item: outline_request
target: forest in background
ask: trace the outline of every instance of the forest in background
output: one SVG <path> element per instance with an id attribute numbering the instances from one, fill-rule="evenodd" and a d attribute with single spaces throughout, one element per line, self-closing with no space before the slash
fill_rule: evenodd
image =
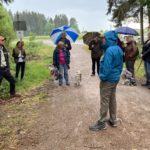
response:
<path id="1" fill-rule="evenodd" d="M 69 18 L 64 14 L 60 14 L 56 15 L 55 16 L 54 18 L 50 17 L 47 17 L 43 14 L 35 12 L 24 11 L 22 12 L 18 12 L 14 14 L 10 11 L 7 11 L 0 3 L 0 34 L 5 37 L 7 38 L 7 43 L 10 43 L 11 40 L 16 38 L 16 34 L 13 27 L 13 21 L 16 21 L 17 19 L 17 13 L 19 16 L 19 20 L 21 21 L 25 21 L 27 26 L 27 31 L 25 31 L 25 36 L 33 35 L 37 36 L 46 35 L 50 35 L 51 31 L 55 28 L 65 25 L 68 25 L 75 29 L 78 33 L 80 32 L 76 18 L 73 17 Z"/>
<path id="2" fill-rule="evenodd" d="M 46 17 L 44 14 L 33 12 L 26 11 L 20 12 L 18 12 L 14 14 L 13 15 L 11 11 L 9 11 L 9 13 L 13 21 L 17 21 L 17 15 L 19 15 L 19 20 L 21 21 L 25 21 L 27 26 L 27 31 L 25 33 L 26 36 L 30 35 L 30 33 L 34 33 L 36 35 L 49 35 L 51 31 L 55 28 L 65 25 L 68 25 L 75 29 L 78 33 L 79 31 L 80 33 L 77 20 L 74 18 L 73 17 L 69 19 L 65 14 L 54 15 L 56 16 L 54 18 L 50 17 Z"/>

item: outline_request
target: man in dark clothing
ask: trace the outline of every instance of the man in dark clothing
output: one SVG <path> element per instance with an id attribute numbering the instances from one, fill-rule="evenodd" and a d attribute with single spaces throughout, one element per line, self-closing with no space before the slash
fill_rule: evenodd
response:
<path id="1" fill-rule="evenodd" d="M 65 37 L 67 36 L 65 32 L 63 33 L 62 34 L 62 35 L 60 39 L 59 41 L 58 39 L 57 45 L 60 41 L 63 42 L 65 45 L 65 47 L 69 52 L 72 48 L 70 41 Z"/>
<path id="2" fill-rule="evenodd" d="M 20 96 L 16 94 L 15 89 L 15 81 L 13 77 L 10 72 L 9 63 L 9 58 L 7 49 L 4 47 L 5 39 L 3 36 L 0 36 L 0 80 L 1 82 L 4 77 L 10 84 L 10 96 L 12 97 L 16 97 Z"/>
<path id="3" fill-rule="evenodd" d="M 95 76 L 95 66 L 97 62 L 97 72 L 99 75 L 99 66 L 101 57 L 103 53 L 103 51 L 101 47 L 101 42 L 98 37 L 98 36 L 94 38 L 95 39 L 91 41 L 89 45 L 89 50 L 91 50 L 92 65 L 92 72 L 91 76 Z"/>
<path id="4" fill-rule="evenodd" d="M 148 34 L 148 39 L 144 44 L 143 48 L 142 57 L 144 61 L 146 76 L 146 78 L 147 80 L 145 84 L 143 84 L 143 86 L 147 86 L 150 90 L 150 31 Z"/>

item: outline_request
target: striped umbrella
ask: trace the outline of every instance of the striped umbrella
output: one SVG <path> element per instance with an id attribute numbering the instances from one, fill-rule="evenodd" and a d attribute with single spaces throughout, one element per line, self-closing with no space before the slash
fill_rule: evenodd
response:
<path id="1" fill-rule="evenodd" d="M 78 34 L 74 29 L 68 26 L 64 26 L 54 29 L 50 35 L 50 36 L 52 40 L 55 44 L 60 40 L 62 33 L 64 33 L 65 32 L 67 36 L 67 39 L 71 41 L 69 42 L 75 42 L 77 39 L 79 35 Z"/>

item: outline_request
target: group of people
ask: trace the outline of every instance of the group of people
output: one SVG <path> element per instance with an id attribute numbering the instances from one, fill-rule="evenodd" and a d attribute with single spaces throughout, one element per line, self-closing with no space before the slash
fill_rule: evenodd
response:
<path id="1" fill-rule="evenodd" d="M 100 38 L 97 36 L 90 42 L 89 47 L 91 51 L 92 65 L 92 72 L 91 76 L 95 76 L 95 65 L 97 62 L 97 72 L 99 76 L 100 80 L 100 95 L 101 99 L 100 118 L 95 124 L 89 127 L 90 130 L 95 131 L 106 129 L 106 124 L 107 122 L 113 127 L 117 127 L 117 115 L 116 107 L 117 109 L 116 96 L 116 90 L 122 71 L 123 67 L 123 63 L 125 62 L 127 70 L 131 72 L 134 78 L 135 75 L 134 70 L 134 65 L 137 57 L 139 53 L 137 45 L 133 38 L 127 38 L 127 42 L 125 47 L 119 39 L 117 33 L 114 31 L 109 31 L 104 34 L 104 36 Z M 68 69 L 70 69 L 70 51 L 72 48 L 70 42 L 66 37 L 66 33 L 62 33 L 61 38 L 57 42 L 57 44 L 53 54 L 53 64 L 59 71 L 59 86 L 63 86 L 63 77 L 67 86 L 70 85 L 68 73 Z M 10 84 L 10 94 L 12 97 L 17 96 L 15 89 L 15 80 L 10 72 L 9 63 L 9 59 L 8 61 L 9 56 L 8 52 L 4 45 L 6 39 L 0 35 L 0 82 L 4 77 Z M 16 80 L 18 77 L 19 71 L 21 67 L 21 80 L 24 78 L 25 64 L 26 53 L 24 49 L 24 42 L 18 41 L 12 55 L 14 58 L 16 65 Z M 144 61 L 146 76 L 147 81 L 144 85 L 150 89 L 150 31 L 148 35 L 148 40 L 145 42 L 143 47 L 142 58 Z M 109 110 L 110 117 L 108 121 L 107 119 L 107 114 Z M 102 60 L 101 58 L 102 54 L 103 56 Z"/>
<path id="2" fill-rule="evenodd" d="M 95 62 L 97 62 L 97 70 L 101 81 L 100 84 L 100 92 L 101 102 L 100 115 L 100 119 L 93 125 L 89 127 L 90 130 L 95 131 L 102 130 L 107 128 L 106 123 L 107 123 L 113 127 L 117 127 L 117 123 L 116 108 L 117 107 L 116 100 L 116 88 L 120 79 L 123 67 L 123 64 L 125 61 L 126 69 L 133 74 L 132 75 L 133 79 L 135 76 L 134 66 L 138 55 L 139 55 L 139 52 L 137 44 L 134 40 L 133 37 L 127 37 L 126 47 L 113 30 L 105 33 L 103 38 L 101 40 L 97 40 L 97 36 L 94 40 L 91 41 L 89 45 L 89 49 L 91 50 L 92 64 L 92 76 L 95 75 Z M 146 76 L 147 81 L 146 82 L 143 86 L 147 86 L 150 90 L 150 31 L 148 34 L 148 39 L 144 44 L 142 54 L 142 58 L 144 61 Z M 100 62 L 100 60 L 102 52 L 104 53 L 103 59 Z M 109 110 L 110 117 L 111 118 L 107 119 L 107 116 Z M 136 85 L 135 81 L 133 84 Z M 97 55 L 97 57 L 94 56 Z M 100 67 L 100 72 L 99 70 Z"/>
<path id="3" fill-rule="evenodd" d="M 16 97 L 20 97 L 20 95 L 18 94 L 16 94 L 16 82 L 18 79 L 19 73 L 21 69 L 21 80 L 23 80 L 25 71 L 26 52 L 25 51 L 24 46 L 24 42 L 22 41 L 18 41 L 15 48 L 13 50 L 12 56 L 13 56 L 16 66 L 16 73 L 15 75 L 16 79 L 13 77 L 10 71 L 9 58 L 9 53 L 5 46 L 4 47 L 6 39 L 6 38 L 2 36 L 0 36 L 0 85 L 1 83 L 3 78 L 4 78 L 9 82 L 10 86 L 10 96 L 11 98 Z"/>

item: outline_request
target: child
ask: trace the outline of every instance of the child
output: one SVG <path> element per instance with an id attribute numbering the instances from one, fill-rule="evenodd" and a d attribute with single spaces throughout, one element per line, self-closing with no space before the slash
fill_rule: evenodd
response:
<path id="1" fill-rule="evenodd" d="M 59 86 L 62 86 L 63 82 L 63 76 L 64 76 L 66 83 L 67 87 L 68 86 L 70 85 L 69 80 L 68 72 L 70 61 L 70 55 L 68 50 L 66 50 L 64 43 L 60 41 L 57 45 L 57 46 L 54 51 L 53 56 L 53 65 L 58 68 L 60 74 L 59 77 Z"/>

